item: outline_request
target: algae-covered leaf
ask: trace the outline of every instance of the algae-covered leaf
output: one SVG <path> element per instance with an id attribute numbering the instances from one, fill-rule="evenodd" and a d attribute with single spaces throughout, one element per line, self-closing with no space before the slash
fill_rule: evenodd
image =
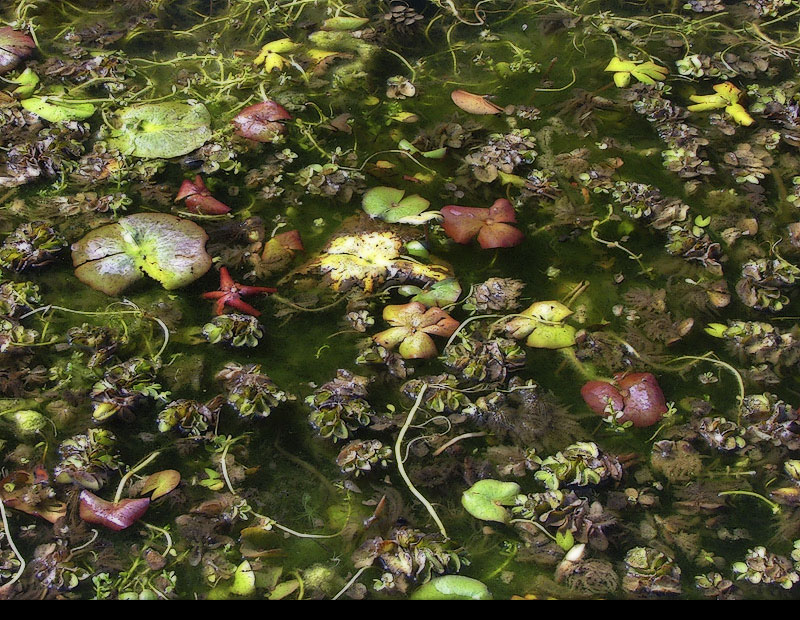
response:
<path id="1" fill-rule="evenodd" d="M 118 115 L 118 129 L 114 131 L 109 141 L 109 145 L 125 154 L 143 158 L 170 158 L 184 155 L 202 146 L 212 135 L 210 126 L 211 120 L 210 114 L 205 106 L 199 103 L 166 102 L 168 103 L 144 104 L 123 109 Z"/>
<path id="2" fill-rule="evenodd" d="M 204 230 L 195 223 L 168 214 L 154 213 L 145 213 L 124 217 L 117 222 L 93 230 L 72 246 L 72 258 L 76 276 L 91 287 L 110 295 L 117 295 L 146 274 L 160 282 L 166 289 L 171 290 L 184 286 L 205 274 L 211 266 L 211 259 L 205 250 L 207 236 Z"/>
<path id="3" fill-rule="evenodd" d="M 485 584 L 475 579 L 459 575 L 446 575 L 431 580 L 414 591 L 410 596 L 410 600 L 489 600 L 493 598 L 490 592 Z"/>
<path id="4" fill-rule="evenodd" d="M 95 106 L 90 103 L 82 103 L 62 98 L 65 92 L 63 88 L 44 95 L 30 97 L 21 101 L 21 105 L 30 112 L 50 122 L 58 122 L 87 119 L 95 113 Z"/>
<path id="5" fill-rule="evenodd" d="M 510 515 L 504 506 L 512 505 L 516 496 L 521 492 L 520 486 L 514 482 L 505 482 L 489 479 L 485 479 L 477 482 L 462 494 L 462 505 L 469 514 L 478 519 L 504 523 L 508 521 Z"/>
<path id="6" fill-rule="evenodd" d="M 245 559 L 237 568 L 234 574 L 232 583 L 230 589 L 230 593 L 240 596 L 248 596 L 253 594 L 256 589 L 256 575 L 250 562 Z"/>

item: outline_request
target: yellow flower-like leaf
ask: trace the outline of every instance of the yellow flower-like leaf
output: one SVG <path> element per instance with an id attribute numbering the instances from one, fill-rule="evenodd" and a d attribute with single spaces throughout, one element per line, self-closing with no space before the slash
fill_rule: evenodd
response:
<path id="1" fill-rule="evenodd" d="M 427 308 L 424 304 L 416 302 L 400 305 L 389 305 L 384 308 L 383 317 L 392 327 L 374 336 L 374 341 L 386 349 L 392 349 L 398 346 L 398 351 L 404 359 L 422 359 L 437 356 L 437 348 L 430 335 L 449 337 L 458 328 L 459 322 L 451 317 L 447 312 L 438 307 Z"/>
<path id="2" fill-rule="evenodd" d="M 563 322 L 572 312 L 568 307 L 557 301 L 543 301 L 534 303 L 525 310 L 505 324 L 505 331 L 511 337 L 517 339 L 526 338 L 526 344 L 533 348 L 558 349 L 573 346 L 576 331 L 574 327 Z"/>
<path id="3" fill-rule="evenodd" d="M 657 81 L 663 81 L 670 71 L 667 68 L 656 64 L 651 61 L 643 62 L 624 60 L 618 57 L 613 57 L 604 70 L 607 72 L 613 72 L 613 78 L 617 87 L 627 87 L 630 83 L 632 77 L 638 81 L 647 84 L 653 84 Z"/>
<path id="4" fill-rule="evenodd" d="M 753 118 L 749 115 L 743 106 L 739 102 L 742 95 L 742 91 L 730 82 L 726 82 L 713 86 L 714 94 L 706 95 L 693 95 L 689 98 L 696 103 L 688 106 L 688 110 L 694 112 L 699 112 L 717 109 L 724 109 L 727 114 L 737 123 L 744 126 L 749 126 L 754 122 Z"/>
<path id="5" fill-rule="evenodd" d="M 254 61 L 254 65 L 263 65 L 265 71 L 271 72 L 275 69 L 282 70 L 289 62 L 283 55 L 294 51 L 300 46 L 287 38 L 283 38 L 266 44 L 261 49 L 258 55 Z"/>

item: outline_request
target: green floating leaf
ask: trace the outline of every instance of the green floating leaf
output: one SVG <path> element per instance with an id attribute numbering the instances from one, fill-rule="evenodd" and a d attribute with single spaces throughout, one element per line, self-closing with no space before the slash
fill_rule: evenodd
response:
<path id="1" fill-rule="evenodd" d="M 462 289 L 458 281 L 453 278 L 449 278 L 442 281 L 434 283 L 428 290 L 422 290 L 413 297 L 411 301 L 421 303 L 429 307 L 437 306 L 442 307 L 455 303 L 459 298 L 462 292 Z"/>
<path id="2" fill-rule="evenodd" d="M 229 592 L 232 594 L 240 596 L 248 596 L 253 594 L 256 590 L 256 575 L 249 561 L 244 560 L 237 568 L 234 574 L 232 583 Z"/>
<path id="3" fill-rule="evenodd" d="M 212 135 L 210 114 L 205 106 L 199 103 L 190 104 L 177 102 L 146 104 L 126 108 L 118 114 L 119 128 L 113 132 L 108 142 L 111 147 L 119 149 L 122 153 L 143 158 L 170 158 L 184 155 L 202 146 Z"/>
<path id="4" fill-rule="evenodd" d="M 458 575 L 447 575 L 433 579 L 419 588 L 410 596 L 410 600 L 491 600 L 492 596 L 486 585 L 475 579 Z"/>
<path id="5" fill-rule="evenodd" d="M 28 98 L 21 101 L 21 105 L 30 112 L 52 123 L 67 121 L 83 120 L 92 116 L 95 111 L 95 106 L 89 103 L 77 103 L 61 97 L 67 92 L 63 88 L 54 89 L 47 94 Z M 25 82 L 19 82 L 29 88 L 32 78 L 28 77 Z"/>
<path id="6" fill-rule="evenodd" d="M 329 18 L 324 21 L 321 27 L 322 30 L 333 31 L 350 31 L 355 30 L 363 26 L 369 22 L 369 18 L 352 17 L 344 16 L 339 16 L 337 17 Z"/>
<path id="7" fill-rule="evenodd" d="M 513 505 L 516 497 L 521 491 L 520 485 L 513 482 L 505 482 L 489 479 L 485 479 L 477 482 L 462 494 L 462 505 L 469 514 L 478 519 L 504 523 L 509 520 L 509 512 L 503 507 Z"/>
<path id="8" fill-rule="evenodd" d="M 436 217 L 434 213 L 418 218 L 430 205 L 429 201 L 418 195 L 412 195 L 404 198 L 405 192 L 399 189 L 381 186 L 370 189 L 363 195 L 362 206 L 364 210 L 370 217 L 380 219 L 390 223 L 420 223 Z"/>
<path id="9" fill-rule="evenodd" d="M 568 307 L 557 301 L 543 301 L 534 303 L 515 317 L 506 323 L 505 330 L 512 337 L 518 339 L 527 337 L 526 344 L 534 348 L 557 349 L 572 346 L 575 342 L 576 329 L 572 326 L 562 322 L 573 313 Z"/>
<path id="10" fill-rule="evenodd" d="M 40 80 L 37 74 L 29 68 L 26 68 L 19 76 L 12 80 L 12 83 L 20 85 L 13 91 L 13 94 L 22 99 L 30 97 L 38 85 Z"/>
<path id="11" fill-rule="evenodd" d="M 124 217 L 117 222 L 93 230 L 72 246 L 72 256 L 76 277 L 86 284 L 109 295 L 119 295 L 132 284 L 147 275 L 158 281 L 168 290 L 179 288 L 192 282 L 206 273 L 211 265 L 211 258 L 204 249 L 208 238 L 204 230 L 193 222 L 167 214 L 157 213 L 143 213 Z"/>
<path id="12" fill-rule="evenodd" d="M 169 469 L 157 472 L 148 476 L 139 495 L 145 495 L 151 492 L 150 500 L 155 500 L 169 493 L 177 487 L 181 479 L 180 473 L 176 470 Z"/>

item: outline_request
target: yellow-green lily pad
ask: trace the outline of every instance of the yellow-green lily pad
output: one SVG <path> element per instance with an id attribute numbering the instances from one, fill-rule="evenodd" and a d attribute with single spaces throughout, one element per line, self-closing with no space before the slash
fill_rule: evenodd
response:
<path id="1" fill-rule="evenodd" d="M 168 290 L 179 288 L 192 282 L 206 273 L 211 266 L 211 258 L 204 249 L 208 237 L 204 230 L 195 223 L 169 214 L 157 213 L 142 213 L 123 217 L 117 222 L 97 228 L 72 245 L 72 257 L 76 275 L 82 282 L 109 295 L 118 295 L 135 282 L 147 275 L 158 281 Z"/>
<path id="2" fill-rule="evenodd" d="M 122 110 L 117 116 L 118 126 L 108 141 L 110 146 L 127 155 L 143 158 L 170 158 L 185 155 L 201 146 L 210 139 L 212 134 L 210 113 L 202 103 L 167 102 L 163 103 L 136 105 Z"/>
<path id="3" fill-rule="evenodd" d="M 517 495 L 521 493 L 521 488 L 516 482 L 505 482 L 489 479 L 485 479 L 477 482 L 462 493 L 462 505 L 469 514 L 476 518 L 483 520 L 504 523 L 508 522 L 510 516 L 505 506 L 513 505 Z"/>

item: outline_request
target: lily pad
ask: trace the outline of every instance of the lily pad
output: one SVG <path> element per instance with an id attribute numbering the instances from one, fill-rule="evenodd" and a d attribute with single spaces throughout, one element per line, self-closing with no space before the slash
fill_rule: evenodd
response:
<path id="1" fill-rule="evenodd" d="M 82 282 L 109 295 L 118 295 L 135 282 L 147 275 L 157 280 L 168 290 L 179 288 L 192 282 L 206 273 L 211 266 L 211 258 L 204 249 L 208 238 L 204 230 L 195 223 L 168 214 L 154 213 L 142 213 L 121 218 L 118 222 L 95 229 L 72 245 L 72 255 L 75 274 Z"/>
<path id="2" fill-rule="evenodd" d="M 492 600 L 492 595 L 485 584 L 475 579 L 458 575 L 447 575 L 433 579 L 419 588 L 410 596 L 410 600 Z"/>
<path id="3" fill-rule="evenodd" d="M 513 504 L 517 495 L 521 493 L 521 488 L 516 482 L 505 482 L 489 479 L 485 479 L 477 482 L 462 494 L 462 505 L 469 514 L 481 520 L 505 523 L 509 521 L 509 514 L 505 507 Z"/>
<path id="4" fill-rule="evenodd" d="M 210 113 L 202 103 L 167 102 L 163 103 L 138 105 L 124 109 L 118 115 L 119 128 L 114 131 L 109 141 L 109 145 L 125 154 L 143 158 L 170 158 L 185 155 L 203 145 L 212 135 Z"/>
<path id="5" fill-rule="evenodd" d="M 362 200 L 362 206 L 365 212 L 373 218 L 377 218 L 390 223 L 418 223 L 420 219 L 426 221 L 438 216 L 434 213 L 427 214 L 432 217 L 419 217 L 430 205 L 429 201 L 417 194 L 405 197 L 405 192 L 400 189 L 382 186 L 372 188 L 365 193 Z"/>

